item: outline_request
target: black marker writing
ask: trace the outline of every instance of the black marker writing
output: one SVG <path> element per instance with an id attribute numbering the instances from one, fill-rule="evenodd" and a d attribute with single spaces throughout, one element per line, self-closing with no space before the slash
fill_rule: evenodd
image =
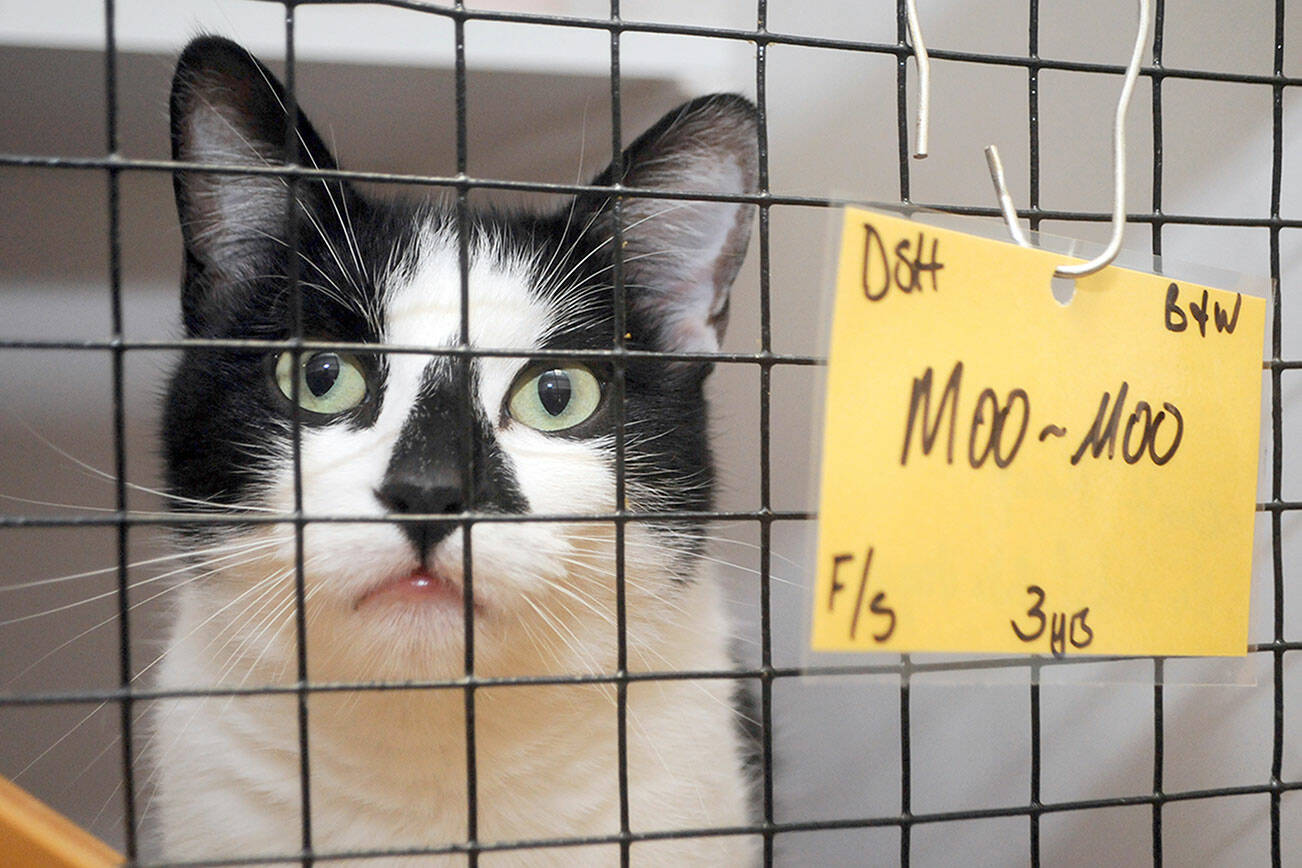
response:
<path id="1" fill-rule="evenodd" d="M 1010 619 L 1011 628 L 1018 639 L 1027 644 L 1034 643 L 1044 636 L 1048 626 L 1049 651 L 1056 657 L 1065 656 L 1067 644 L 1079 650 L 1091 645 L 1095 633 L 1087 622 L 1090 607 L 1085 607 L 1069 616 L 1065 611 L 1045 612 L 1044 607 L 1047 597 L 1046 591 L 1038 585 L 1029 585 L 1026 592 L 1037 599 L 1026 609 L 1025 616 L 1029 621 L 1024 630 L 1015 619 Z"/>
<path id="2" fill-rule="evenodd" d="M 1006 468 L 1013 461 L 1022 445 L 1030 420 L 1030 400 L 1026 390 L 1019 388 L 1011 389 L 1002 403 L 994 389 L 986 388 L 980 392 L 969 420 L 968 463 L 974 469 L 981 468 L 991 457 L 998 468 Z M 954 459 L 954 443 L 963 371 L 963 362 L 956 362 L 942 392 L 934 416 L 930 413 L 934 370 L 929 366 L 922 376 L 913 380 L 900 463 L 906 466 L 912 450 L 914 430 L 918 430 L 922 456 L 930 455 L 943 425 L 948 425 L 946 441 L 946 463 L 952 464 Z M 1009 422 L 1010 416 L 1016 426 L 1015 433 Z M 949 413 L 947 423 L 944 415 L 948 408 Z"/>
<path id="3" fill-rule="evenodd" d="M 1236 293 L 1236 299 L 1232 311 L 1228 311 L 1218 302 L 1212 302 L 1210 314 L 1208 306 L 1209 294 L 1207 290 L 1202 291 L 1200 301 L 1191 301 L 1187 302 L 1188 314 L 1180 305 L 1180 286 L 1173 282 L 1169 284 L 1165 298 L 1164 313 L 1164 324 L 1167 330 L 1174 332 L 1184 332 L 1188 327 L 1190 318 L 1194 319 L 1201 337 L 1207 337 L 1207 324 L 1210 318 L 1217 333 L 1231 334 L 1236 330 L 1242 299 L 1241 294 Z"/>
<path id="4" fill-rule="evenodd" d="M 996 393 L 987 387 L 980 393 L 973 416 L 969 439 L 969 463 L 974 468 L 980 468 L 989 457 L 993 457 L 997 467 L 1005 468 L 1012 462 L 1021 446 L 1029 423 L 1029 399 L 1025 390 L 1018 388 L 1009 392 L 1006 402 L 1001 407 Z M 1007 455 L 1002 454 L 1000 449 L 1003 439 L 1004 427 L 1013 408 L 1020 403 L 1021 420 L 1017 435 L 1009 447 Z M 978 458 L 975 447 L 982 425 L 986 422 L 985 409 L 990 411 L 989 429 L 982 452 Z"/>
<path id="5" fill-rule="evenodd" d="M 1032 402 L 1027 390 L 1015 386 L 1002 399 L 993 388 L 982 388 L 970 410 L 963 403 L 962 383 L 965 365 L 956 361 L 939 395 L 935 395 L 936 371 L 931 366 L 912 380 L 899 463 L 905 467 L 914 456 L 930 457 L 943 436 L 945 464 L 954 465 L 955 438 L 962 435 L 962 424 L 967 424 L 967 464 L 974 470 L 991 463 L 1000 470 L 1009 467 L 1022 449 L 1031 426 Z M 1123 380 L 1115 395 L 1104 391 L 1091 424 L 1068 459 L 1074 467 L 1085 458 L 1113 460 L 1119 452 L 1126 464 L 1134 465 L 1145 458 L 1160 467 L 1173 460 L 1184 436 L 1183 414 L 1175 404 L 1163 401 L 1160 409 L 1144 400 L 1129 404 L 1130 384 Z M 1038 443 L 1067 436 L 1067 428 L 1050 422 L 1038 428 Z"/>
<path id="6" fill-rule="evenodd" d="M 871 223 L 864 222 L 865 233 L 861 280 L 864 297 L 871 302 L 877 302 L 886 297 L 892 287 L 906 294 L 923 291 L 923 275 L 929 278 L 930 287 L 933 292 L 939 291 L 937 274 L 945 267 L 938 259 L 938 239 L 933 238 L 930 242 L 929 259 L 923 259 L 927 252 L 927 240 L 923 232 L 918 233 L 916 244 L 908 239 L 901 240 L 889 252 L 881 235 Z"/>
<path id="7" fill-rule="evenodd" d="M 901 460 L 901 465 L 907 465 L 915 422 L 920 425 L 921 448 L 924 455 L 929 455 L 943 421 L 943 415 L 948 405 L 950 413 L 946 458 L 947 463 L 953 464 L 954 431 L 963 365 L 958 361 L 954 367 L 944 389 L 933 420 L 930 415 L 933 369 L 928 367 L 921 378 L 914 378 L 910 401 Z M 918 414 L 920 409 L 922 415 L 919 421 Z"/>
<path id="8" fill-rule="evenodd" d="M 872 634 L 872 639 L 877 643 L 885 642 L 894 632 L 897 622 L 897 617 L 894 609 L 886 603 L 886 592 L 877 590 L 869 599 L 867 607 L 868 613 L 887 622 L 879 631 Z M 852 611 L 848 635 L 851 640 L 856 639 L 861 617 L 864 612 L 864 602 L 869 590 L 869 576 L 875 549 L 869 546 L 865 555 Z M 828 612 L 835 612 L 838 596 L 847 586 L 838 580 L 837 573 L 841 566 L 856 559 L 852 553 L 833 554 L 832 571 L 832 581 L 828 601 Z"/>
<path id="9" fill-rule="evenodd" d="M 1121 443 L 1123 459 L 1129 464 L 1136 464 L 1146 452 L 1154 464 L 1160 466 L 1169 462 L 1175 454 L 1183 437 L 1183 417 L 1176 406 L 1168 402 L 1163 403 L 1163 410 L 1154 414 L 1147 401 L 1139 401 L 1127 418 Z M 1093 459 L 1100 459 L 1105 448 L 1109 461 L 1114 457 L 1129 388 L 1129 384 L 1123 380 L 1114 403 L 1109 392 L 1104 392 L 1092 425 L 1071 458 L 1072 465 L 1077 465 L 1088 451 Z M 1168 417 L 1172 420 L 1170 438 L 1164 448 L 1157 445 L 1161 428 Z"/>

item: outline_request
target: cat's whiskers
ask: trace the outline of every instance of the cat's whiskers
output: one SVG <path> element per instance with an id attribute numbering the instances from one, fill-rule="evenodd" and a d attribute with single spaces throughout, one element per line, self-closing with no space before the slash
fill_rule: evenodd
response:
<path id="1" fill-rule="evenodd" d="M 115 596 L 119 593 L 119 589 L 115 588 L 109 591 L 49 609 L 0 621 L 0 627 L 8 626 L 67 611 L 100 600 Z M 190 564 L 151 577 L 130 583 L 128 587 L 133 590 L 194 569 Z M 238 551 L 207 560 L 202 566 L 205 567 L 245 555 L 250 549 Z M 208 575 L 221 571 L 223 567 L 209 571 Z M 267 547 L 272 543 L 264 543 L 253 548 Z M 254 557 L 248 561 L 255 561 L 259 557 Z"/>
<path id="2" fill-rule="evenodd" d="M 658 211 L 646 215 L 629 223 L 622 223 L 621 228 L 621 234 L 626 235 L 631 231 L 648 222 L 685 207 L 687 203 L 675 202 Z M 598 243 L 563 276 L 554 283 L 562 285 L 590 258 L 615 240 L 613 233 Z M 593 220 L 603 213 L 600 209 L 596 209 L 593 216 Z M 582 236 L 593 223 L 590 219 L 589 224 Z M 629 262 L 631 258 L 625 257 L 622 261 Z"/>
<path id="3" fill-rule="evenodd" d="M 104 700 L 97 705 L 83 717 L 70 729 L 31 760 L 21 769 L 12 776 L 12 780 L 17 781 L 21 780 L 23 776 L 83 726 L 97 713 L 108 704 L 108 700 Z"/>
<path id="4" fill-rule="evenodd" d="M 244 657 L 246 649 L 260 645 L 261 649 L 251 663 L 246 666 L 243 676 L 237 686 L 242 687 L 258 668 L 273 643 L 269 641 L 264 643 L 263 638 L 269 630 L 273 630 L 272 639 L 283 628 L 282 619 L 287 621 L 297 607 L 297 594 L 292 584 L 284 581 L 293 574 L 295 568 L 291 567 L 277 573 L 276 581 L 283 584 L 283 588 L 275 588 L 285 592 L 283 599 L 273 594 L 267 604 L 259 608 L 259 612 L 270 606 L 268 614 L 246 634 L 243 640 L 228 656 L 215 681 L 221 685 Z M 318 588 L 309 588 L 302 601 L 305 607 Z M 227 707 L 234 696 L 227 698 Z M 256 612 L 252 617 L 258 617 Z"/>
<path id="5" fill-rule="evenodd" d="M 255 596 L 236 614 L 231 617 L 205 644 L 199 653 L 214 660 L 224 654 L 222 669 L 241 654 L 244 646 L 256 630 L 252 622 L 263 623 L 261 619 L 283 604 L 287 598 L 280 596 L 286 589 L 281 586 L 291 573 L 293 568 L 282 568 L 274 571 L 250 586 L 245 592 L 256 591 Z M 220 639 L 221 644 L 208 653 Z M 235 646 L 229 654 L 227 650 L 233 645 Z"/>
<path id="6" fill-rule="evenodd" d="M 291 589 L 288 600 L 276 600 L 273 593 L 270 603 L 272 611 L 254 628 L 259 639 L 270 624 L 284 616 L 287 606 L 291 611 L 296 601 Z M 203 702 L 196 702 L 194 712 L 176 734 L 169 747 L 169 751 L 178 745 L 200 714 L 207 710 Z M 254 635 L 250 635 L 229 658 L 214 682 L 214 686 L 221 685 L 237 663 L 245 645 Z M 277 584 L 294 571 L 292 567 L 276 571 L 254 584 L 254 588 L 266 584 L 273 592 Z M 236 689 L 242 688 L 266 652 L 265 647 L 253 664 L 248 668 Z M 267 607 L 267 601 L 258 606 L 256 601 L 247 606 L 235 622 L 256 605 L 257 609 L 251 617 L 255 617 Z M 240 693 L 230 693 L 217 714 L 224 715 L 231 704 Z M 144 788 L 149 790 L 160 768 L 155 766 L 146 779 Z M 142 812 L 142 817 L 148 814 L 156 790 L 152 790 Z M 260 594 L 258 599 L 262 599 L 267 594 Z M 150 736 L 156 740 L 157 732 Z"/>
<path id="7" fill-rule="evenodd" d="M 134 602 L 127 607 L 127 611 L 133 611 L 177 589 L 194 583 L 226 570 L 246 565 L 261 559 L 261 554 L 212 569 L 199 572 L 193 576 L 169 586 L 145 599 Z M 120 615 L 114 614 L 59 644 L 30 663 L 6 682 L 6 686 L 12 685 L 37 666 L 58 652 L 93 632 L 119 620 Z M 156 579 L 149 579 L 130 585 L 132 590 Z M 193 569 L 192 566 L 165 575 L 171 575 Z M 108 595 L 116 595 L 116 589 Z M 143 673 L 144 669 L 132 679 Z"/>
<path id="8" fill-rule="evenodd" d="M 320 222 L 312 209 L 300 202 L 301 212 L 314 228 L 340 272 L 349 283 L 349 288 L 360 294 L 359 288 L 356 283 L 355 275 L 350 273 L 333 241 Z"/>
<path id="9" fill-rule="evenodd" d="M 766 548 L 758 544 L 725 536 L 710 534 L 703 534 L 700 538 L 708 542 L 725 543 L 754 550 L 762 553 Z M 773 550 L 771 546 L 767 548 L 771 559 L 778 560 L 797 570 L 807 569 L 802 564 Z"/>
<path id="10" fill-rule="evenodd" d="M 666 527 L 659 527 L 656 532 L 672 539 L 675 546 L 685 542 L 689 544 L 697 539 L 707 542 L 723 542 L 759 550 L 760 546 L 731 538 L 703 533 L 681 531 Z M 758 576 L 761 571 L 724 559 L 701 554 L 702 558 L 719 565 Z M 626 537 L 625 546 L 642 546 L 649 551 L 659 551 L 663 547 L 658 539 L 656 542 L 645 542 Z M 770 571 L 770 579 L 775 582 L 797 588 L 806 587 L 802 583 L 783 577 L 775 575 Z M 801 564 L 776 552 L 771 552 L 771 558 L 784 562 L 797 570 L 803 569 Z M 680 554 L 698 556 L 691 548 L 681 547 L 677 549 Z M 601 537 L 586 537 L 577 534 L 573 539 L 584 539 L 588 541 L 601 541 Z M 645 518 L 654 521 L 654 515 L 649 515 Z"/>
<path id="11" fill-rule="evenodd" d="M 274 590 L 275 582 L 279 580 L 276 572 L 265 578 L 253 583 L 245 590 L 221 607 L 207 616 L 182 636 L 173 640 L 172 644 L 136 673 L 133 679 L 141 677 L 159 663 L 174 649 L 206 627 L 229 609 L 254 592 L 258 592 L 256 597 L 248 603 L 243 611 L 229 620 L 221 629 L 216 632 L 200 650 L 202 654 L 229 630 L 237 628 L 241 617 L 262 598 Z"/>
<path id="12" fill-rule="evenodd" d="M 157 496 L 173 502 L 201 506 L 210 511 L 237 516 L 244 512 L 276 512 L 276 510 L 252 505 L 243 505 L 236 507 L 212 501 L 182 496 L 123 480 L 123 485 L 129 489 Z M 99 478 L 116 485 L 119 481 L 115 475 L 100 469 L 72 455 L 49 439 L 20 415 L 14 414 L 15 419 L 35 438 L 47 448 L 92 476 Z"/>
<path id="13" fill-rule="evenodd" d="M 325 178 L 320 178 L 316 181 L 320 183 L 343 231 L 345 242 L 349 247 L 356 268 L 355 277 L 348 274 L 330 240 L 322 228 L 301 201 L 299 203 L 303 211 L 313 223 L 345 276 L 358 289 L 357 282 L 364 279 L 365 273 L 359 246 L 350 216 L 346 220 L 347 208 L 347 197 L 339 183 L 334 181 L 334 186 L 339 186 L 339 201 L 336 201 L 331 182 Z M 296 127 L 294 132 L 302 153 L 306 155 L 313 168 L 319 171 L 321 167 L 315 155 L 305 139 L 301 130 Z M 268 89 L 288 119 L 288 111 L 274 86 L 260 66 L 255 65 Z M 378 317 L 372 320 L 372 324 L 378 327 L 379 321 Z M 341 202 L 343 210 L 341 214 Z"/>
<path id="14" fill-rule="evenodd" d="M 571 566 L 579 567 L 583 572 L 571 575 L 571 579 L 581 579 L 588 584 L 597 584 L 602 588 L 612 587 L 617 576 L 613 563 L 613 554 L 609 557 L 613 564 L 608 568 L 592 562 L 583 560 L 582 556 L 568 556 L 556 555 L 556 559 Z M 645 595 L 659 605 L 675 611 L 686 617 L 690 615 L 689 611 L 673 600 L 660 594 L 652 587 L 632 577 L 626 572 L 624 576 L 624 582 L 627 587 Z M 614 624 L 613 620 L 607 618 L 607 623 Z"/>
<path id="15" fill-rule="evenodd" d="M 568 587 L 560 582 L 550 579 L 545 576 L 536 576 L 548 589 L 574 600 L 606 623 L 613 626 L 615 622 L 611 614 L 598 608 L 593 600 L 582 595 L 577 589 Z M 559 557 L 556 559 L 571 563 L 579 563 L 571 560 Z"/>
<path id="16" fill-rule="evenodd" d="M 261 580 L 252 584 L 250 588 L 236 600 L 255 590 L 261 589 L 260 593 L 206 643 L 199 653 L 204 655 L 209 647 L 229 629 L 239 627 L 241 621 L 257 606 L 251 617 L 256 617 L 263 607 L 259 602 L 265 600 L 269 594 L 275 591 L 277 583 L 286 576 L 289 570 L 279 570 L 268 575 Z M 142 821 L 148 814 L 158 789 L 152 787 L 160 769 L 156 764 L 150 770 L 141 788 L 149 793 L 141 813 Z M 203 702 L 194 701 L 195 709 L 185 724 L 181 727 L 169 744 L 169 751 L 178 745 L 198 717 L 207 708 Z M 142 748 L 142 753 L 154 753 L 160 734 L 159 729 L 149 733 Z M 212 621 L 220 611 L 203 620 L 187 637 Z M 229 705 L 232 695 L 223 706 L 223 713 Z M 172 647 L 179 647 L 181 642 L 177 642 Z M 220 684 L 220 677 L 215 683 Z M 144 670 L 137 674 L 143 675 Z"/>
<path id="17" fill-rule="evenodd" d="M 341 186 L 337 182 L 333 185 L 339 188 L 339 196 L 337 201 L 331 188 L 332 184 L 323 177 L 320 182 L 334 211 L 343 233 L 345 242 L 350 251 L 355 268 L 355 274 L 358 281 L 364 280 L 365 273 L 360 250 L 353 228 L 347 205 L 347 196 Z M 298 138 L 308 152 L 308 156 L 314 167 L 319 170 L 320 166 L 315 156 L 307 149 L 300 132 Z"/>
<path id="18" fill-rule="evenodd" d="M 175 551 L 171 553 L 128 563 L 127 568 L 132 570 L 168 561 L 224 553 L 243 551 L 250 543 L 246 541 L 225 543 L 207 548 Z M 0 592 L 22 590 L 61 583 L 116 572 L 121 568 L 117 565 L 56 577 L 34 580 L 28 582 L 0 587 Z M 202 567 L 205 562 L 199 561 L 196 566 Z"/>
<path id="19" fill-rule="evenodd" d="M 575 195 L 570 197 L 570 205 L 560 239 L 553 248 L 551 257 L 546 265 L 542 268 L 540 277 L 538 281 L 539 285 L 545 285 L 554 264 L 561 251 L 565 246 L 569 231 L 573 224 L 573 220 L 579 197 Z M 583 161 L 586 142 L 586 131 L 587 103 L 585 102 L 581 118 L 580 131 L 579 156 L 577 169 L 574 183 L 578 185 L 583 179 Z M 595 208 L 594 213 L 586 225 L 590 227 L 595 215 Z M 567 258 L 573 249 L 573 245 L 564 253 Z M 575 243 L 581 237 L 582 233 L 576 234 Z"/>
<path id="20" fill-rule="evenodd" d="M 128 610 L 134 610 L 176 589 L 204 579 L 216 573 L 252 563 L 259 559 L 261 555 L 232 563 L 226 563 L 219 567 L 209 570 L 202 569 L 216 562 L 215 559 L 191 565 L 190 569 L 200 569 L 195 575 L 143 600 L 133 603 Z M 27 764 L 15 777 L 20 777 L 36 765 L 76 732 L 108 704 L 108 699 L 99 704 Z M 116 614 L 66 641 L 31 663 L 7 683 L 11 684 L 54 654 L 93 631 L 117 620 Z M 135 683 L 143 677 L 168 653 L 177 645 L 172 645 L 150 663 L 132 675 L 131 682 Z M 263 548 L 267 545 L 280 542 L 278 539 L 245 546 L 237 554 L 245 554 L 250 550 Z M 82 771 L 82 775 L 111 747 L 117 742 L 117 735 Z M 215 618 L 226 608 L 238 601 L 239 596 L 234 601 L 206 618 L 192 633 Z M 193 557 L 197 552 L 178 552 L 176 557 Z M 155 739 L 152 732 L 145 740 L 145 748 Z M 101 810 L 101 815 L 116 793 L 116 788 Z M 227 547 L 215 547 L 204 551 L 208 552 Z M 138 719 L 146 712 L 142 711 L 137 715 Z M 152 559 L 147 563 L 162 559 Z M 133 588 L 142 583 L 137 583 Z"/>
<path id="21" fill-rule="evenodd" d="M 685 618 L 689 618 L 692 613 L 680 605 L 673 599 L 662 594 L 625 573 L 624 580 L 627 586 L 645 595 L 657 605 L 675 612 Z M 572 559 L 574 563 L 585 571 L 579 575 L 600 581 L 609 580 L 613 581 L 615 576 L 613 565 L 607 566 Z M 626 548 L 636 549 L 640 546 L 650 553 L 657 554 L 663 552 L 665 545 L 626 538 Z M 760 571 L 717 558 L 702 555 L 703 559 L 758 576 Z M 583 555 L 613 561 L 613 553 L 609 550 L 604 552 L 586 551 Z M 609 538 L 572 536 L 572 540 L 603 543 L 610 543 Z M 770 573 L 770 580 L 795 587 L 804 587 L 799 584 Z M 755 640 L 745 634 L 735 634 L 732 639 L 751 645 L 756 644 Z M 703 539 L 707 541 L 741 542 L 724 537 L 711 537 L 707 535 Z M 676 550 L 679 555 L 692 555 L 692 550 L 684 548 Z M 740 605 L 750 601 L 742 600 L 734 602 Z M 671 545 L 677 545 L 679 540 L 675 539 Z M 690 543 L 691 538 L 683 538 Z"/>
<path id="22" fill-rule="evenodd" d="M 257 598 L 246 606 L 245 613 L 259 600 L 274 590 L 278 575 L 273 574 L 255 583 L 228 603 L 208 616 L 131 677 L 131 682 L 135 683 L 143 677 L 186 639 L 191 637 L 249 594 L 262 589 Z M 155 766 L 150 770 L 140 789 L 148 794 L 140 815 L 141 823 L 147 818 L 156 791 L 152 786 L 158 770 Z M 69 784 L 69 788 L 78 780 L 114 746 L 121 740 L 115 733 L 109 741 Z M 120 779 L 90 823 L 92 829 L 120 790 L 122 785 Z M 149 731 L 139 746 L 139 754 L 151 753 L 158 738 L 158 731 Z M 204 653 L 229 629 L 238 625 L 239 615 L 211 637 L 199 653 Z M 102 703 L 74 727 L 73 731 L 82 725 L 106 705 L 107 701 Z M 149 709 L 136 712 L 136 722 L 137 728 Z M 182 737 L 188 728 L 188 723 L 177 738 Z M 221 569 L 231 569 L 240 565 L 227 565 Z M 197 706 L 196 715 L 203 707 Z M 117 618 L 113 618 L 102 623 L 108 623 Z M 195 578 L 205 578 L 207 574 Z"/>
<path id="23" fill-rule="evenodd" d="M 637 642 L 631 642 L 626 646 L 628 651 L 643 667 L 646 672 L 657 671 L 651 664 L 653 657 L 664 667 L 661 671 L 678 671 L 680 668 L 662 652 L 652 646 Z M 688 680 L 690 684 L 713 702 L 726 709 L 736 717 L 758 725 L 758 723 L 733 705 L 722 700 L 709 690 L 700 681 Z M 664 598 L 651 592 L 647 593 L 658 605 L 668 605 L 687 617 L 689 613 L 685 609 L 671 604 Z M 586 658 L 592 667 L 577 674 L 598 675 L 604 671 L 590 658 Z M 526 595 L 521 596 L 531 606 L 534 602 Z M 565 641 L 567 646 L 574 650 L 573 646 L 558 633 L 558 637 Z M 603 618 L 609 624 L 614 625 L 613 619 Z M 557 625 L 547 621 L 555 632 Z M 626 575 L 625 583 L 633 584 Z M 566 607 L 567 612 L 573 617 L 573 612 Z M 566 629 L 570 636 L 574 636 L 573 632 Z M 551 613 L 554 618 L 556 613 Z"/>
<path id="24" fill-rule="evenodd" d="M 599 217 L 601 213 L 599 209 L 594 209 L 582 228 L 575 236 L 569 247 L 558 257 L 554 253 L 551 266 L 538 278 L 538 286 L 546 291 L 548 288 L 559 289 L 559 282 L 554 280 L 557 272 L 572 255 L 579 243 L 583 239 Z M 561 245 L 558 244 L 556 250 L 560 250 Z M 573 202 L 572 204 L 571 218 L 572 220 Z M 565 243 L 563 238 L 561 244 Z M 574 202 L 578 202 L 576 197 Z M 568 226 L 570 221 L 566 221 Z"/>
<path id="25" fill-rule="evenodd" d="M 0 494 L 0 498 L 11 502 L 69 510 L 78 510 L 92 512 L 118 512 L 117 508 L 77 504 L 71 504 L 48 501 L 5 494 Z M 172 516 L 167 512 L 152 512 L 140 510 L 129 510 L 132 516 L 155 518 Z"/>
<path id="26" fill-rule="evenodd" d="M 211 111 L 245 146 L 244 152 L 221 151 L 210 146 L 207 157 L 225 157 L 235 163 L 247 163 L 252 159 L 258 165 L 269 168 L 275 167 L 222 112 L 218 111 L 202 94 L 194 94 L 205 103 Z M 296 196 L 299 211 L 312 223 L 344 275 L 352 282 L 352 276 L 344 266 L 332 242 L 316 218 L 308 204 Z M 332 205 L 356 257 L 356 244 L 339 210 L 327 179 L 318 179 Z M 296 129 L 295 135 L 313 167 L 319 170 L 320 166 L 300 131 Z M 328 282 L 335 283 L 328 274 L 299 250 L 299 256 L 317 269 Z M 215 232 L 228 229 L 232 221 L 227 221 L 223 224 L 214 223 L 210 231 Z M 287 179 L 281 176 L 272 176 L 288 190 L 289 186 Z M 276 91 L 267 81 L 268 90 L 284 108 Z M 203 232 L 195 233 L 193 242 L 202 241 Z M 363 310 L 363 314 L 371 319 L 369 311 Z M 340 289 L 341 300 L 347 295 Z M 261 232 L 264 237 L 271 237 L 269 233 Z M 281 239 L 273 239 L 285 246 Z M 359 277 L 361 267 L 358 259 Z"/>
<path id="27" fill-rule="evenodd" d="M 521 591 L 520 597 L 539 617 L 574 656 L 583 669 L 580 674 L 598 674 L 601 669 L 578 637 L 540 601 L 534 599 L 526 592 Z"/>
<path id="28" fill-rule="evenodd" d="M 15 775 L 15 779 L 20 778 L 78 730 L 110 701 L 106 700 L 100 703 L 54 742 L 34 758 Z M 32 663 L 7 683 L 11 684 L 53 654 L 92 631 L 117 619 L 116 615 L 57 647 Z M 203 573 L 169 588 L 144 600 L 132 604 L 129 608 L 133 610 L 177 588 L 203 579 L 212 574 L 228 567 Z M 132 679 L 133 683 L 143 673 L 138 673 Z"/>

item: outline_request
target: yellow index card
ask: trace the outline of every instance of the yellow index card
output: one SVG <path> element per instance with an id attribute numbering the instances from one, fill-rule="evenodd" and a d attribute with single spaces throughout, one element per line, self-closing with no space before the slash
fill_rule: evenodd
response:
<path id="1" fill-rule="evenodd" d="M 1073 300 L 1062 306 L 1051 294 L 1051 277 L 1065 257 L 855 209 L 845 210 L 827 381 L 818 554 L 811 640 L 813 651 L 918 651 L 1165 655 L 1242 655 L 1246 652 L 1266 300 L 1113 267 L 1077 281 Z"/>

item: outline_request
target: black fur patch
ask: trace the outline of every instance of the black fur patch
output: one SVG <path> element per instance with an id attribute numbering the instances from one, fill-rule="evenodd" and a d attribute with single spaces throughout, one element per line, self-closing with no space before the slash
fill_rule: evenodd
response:
<path id="1" fill-rule="evenodd" d="M 468 407 L 467 396 L 478 392 L 473 374 L 459 358 L 433 362 L 427 367 L 417 401 L 405 422 L 376 495 L 391 513 L 408 514 L 458 513 L 469 510 L 522 515 L 529 508 L 495 436 L 492 426 L 478 406 Z M 455 521 L 405 522 L 401 526 L 423 563 L 432 548 L 459 526 Z M 465 468 L 473 467 L 474 477 L 467 481 Z M 468 488 L 471 500 L 465 500 Z"/>

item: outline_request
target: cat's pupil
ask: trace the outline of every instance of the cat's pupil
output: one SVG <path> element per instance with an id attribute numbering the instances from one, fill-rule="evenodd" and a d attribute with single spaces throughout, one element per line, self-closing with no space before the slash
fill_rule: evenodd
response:
<path id="1" fill-rule="evenodd" d="M 319 353 L 308 359 L 304 366 L 304 382 L 310 392 L 315 396 L 319 398 L 328 393 L 339 377 L 341 364 L 338 356 L 333 353 Z"/>
<path id="2" fill-rule="evenodd" d="M 570 402 L 572 389 L 569 376 L 563 370 L 549 370 L 540 375 L 537 382 L 539 399 L 544 409 L 553 416 L 558 416 L 563 412 Z"/>

